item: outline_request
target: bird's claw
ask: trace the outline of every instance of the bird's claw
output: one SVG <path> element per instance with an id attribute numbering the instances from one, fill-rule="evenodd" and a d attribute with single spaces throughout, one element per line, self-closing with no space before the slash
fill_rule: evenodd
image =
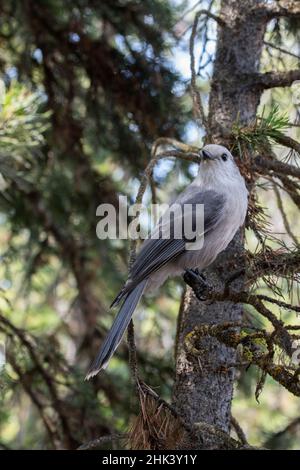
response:
<path id="1" fill-rule="evenodd" d="M 195 269 L 186 269 L 183 275 L 183 279 L 185 283 L 189 285 L 193 290 L 196 296 L 199 300 L 203 301 L 207 300 L 208 297 L 212 290 L 212 289 L 209 285 L 206 280 L 206 278 L 197 268 Z"/>

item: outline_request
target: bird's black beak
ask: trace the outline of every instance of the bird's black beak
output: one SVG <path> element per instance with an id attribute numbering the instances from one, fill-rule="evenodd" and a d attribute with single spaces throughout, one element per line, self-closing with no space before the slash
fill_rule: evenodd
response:
<path id="1" fill-rule="evenodd" d="M 206 150 L 202 150 L 201 153 L 202 159 L 205 160 L 211 160 L 213 159 L 210 153 Z"/>

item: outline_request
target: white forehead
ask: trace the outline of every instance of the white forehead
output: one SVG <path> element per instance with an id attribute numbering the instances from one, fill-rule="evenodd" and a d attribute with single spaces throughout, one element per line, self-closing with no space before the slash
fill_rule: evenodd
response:
<path id="1" fill-rule="evenodd" d="M 215 156 L 220 156 L 225 153 L 230 155 L 230 154 L 229 150 L 225 147 L 220 145 L 212 144 L 208 144 L 203 147 L 203 150 L 205 150 L 209 152 L 211 154 Z"/>

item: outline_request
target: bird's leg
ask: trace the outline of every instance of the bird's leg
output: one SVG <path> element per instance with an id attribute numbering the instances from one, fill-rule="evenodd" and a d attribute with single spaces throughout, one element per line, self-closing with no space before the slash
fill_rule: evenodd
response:
<path id="1" fill-rule="evenodd" d="M 206 278 L 202 272 L 201 274 L 197 267 L 196 269 L 186 269 L 183 275 L 184 282 L 192 288 L 198 300 L 205 301 L 209 296 L 213 288 L 207 283 Z"/>

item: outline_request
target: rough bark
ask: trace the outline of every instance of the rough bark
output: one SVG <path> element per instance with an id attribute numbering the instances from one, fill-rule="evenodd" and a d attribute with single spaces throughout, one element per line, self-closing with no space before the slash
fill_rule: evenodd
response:
<path id="1" fill-rule="evenodd" d="M 216 339 L 206 338 L 201 341 L 200 346 L 203 353 L 199 359 L 188 355 L 184 346 L 184 337 L 198 324 L 234 321 L 241 321 L 242 305 L 225 302 L 199 302 L 189 287 L 185 294 L 178 327 L 178 341 L 176 359 L 176 375 L 174 391 L 174 403 L 181 416 L 190 424 L 201 421 L 217 426 L 227 433 L 230 427 L 231 405 L 235 375 L 235 368 L 230 366 L 236 362 L 235 350 L 220 344 Z M 240 77 L 259 74 L 259 67 L 266 25 L 269 17 L 258 8 L 256 13 L 255 7 L 262 4 L 256 0 L 224 0 L 221 4 L 220 15 L 227 25 L 218 26 L 218 35 L 209 106 L 209 134 L 215 143 L 230 144 L 226 137 L 236 119 L 247 125 L 255 117 L 262 90 L 258 86 L 246 85 Z M 215 288 L 222 287 L 226 278 L 230 273 L 243 267 L 241 263 L 243 248 L 243 231 L 241 230 L 226 250 L 205 273 L 209 282 L 213 283 Z M 210 437 L 201 442 L 195 443 L 195 447 L 213 448 L 218 445 Z M 243 289 L 243 276 L 235 280 L 235 290 Z"/>

